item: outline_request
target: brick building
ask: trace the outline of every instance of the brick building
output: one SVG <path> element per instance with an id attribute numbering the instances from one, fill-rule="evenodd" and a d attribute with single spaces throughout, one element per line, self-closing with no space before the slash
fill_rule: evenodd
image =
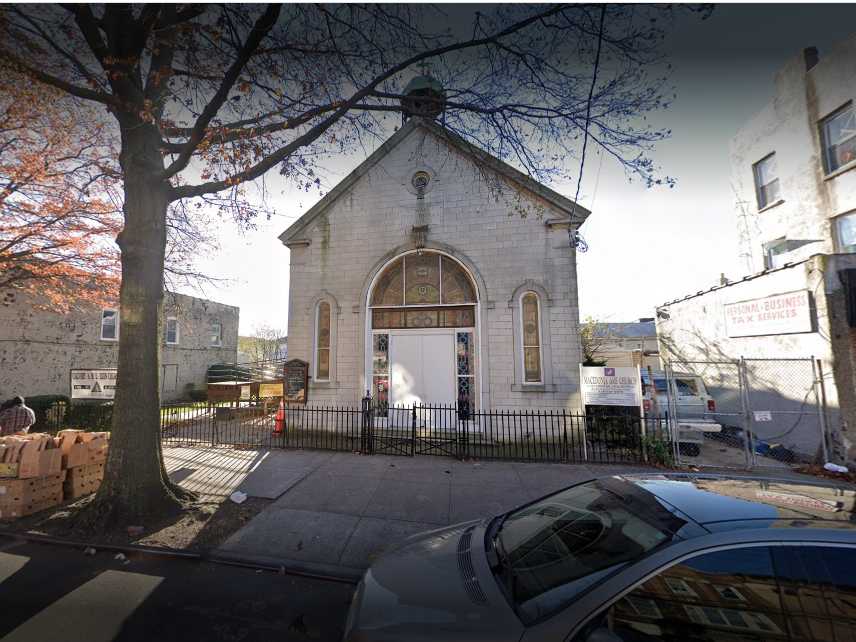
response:
<path id="1" fill-rule="evenodd" d="M 116 369 L 118 357 L 118 341 L 121 331 L 121 311 L 115 308 L 99 308 L 90 304 L 76 305 L 64 314 L 40 308 L 35 302 L 19 293 L 8 291 L 0 307 L 0 398 L 5 399 L 13 395 L 71 395 L 72 371 Z M 186 398 L 191 388 L 205 389 L 207 369 L 211 364 L 236 362 L 239 308 L 189 296 L 166 292 L 163 307 L 163 334 L 160 354 L 162 399 L 167 400 Z M 105 399 L 111 397 L 108 392 L 91 398 Z"/>
<path id="2" fill-rule="evenodd" d="M 464 398 L 482 408 L 553 407 L 578 408 L 580 352 L 575 250 L 569 244 L 569 229 L 576 230 L 590 212 L 500 161 L 465 143 L 432 119 L 413 116 L 355 170 L 279 237 L 291 252 L 288 330 L 289 356 L 310 362 L 310 403 L 354 405 L 370 390 L 373 397 L 397 404 L 452 403 Z"/>

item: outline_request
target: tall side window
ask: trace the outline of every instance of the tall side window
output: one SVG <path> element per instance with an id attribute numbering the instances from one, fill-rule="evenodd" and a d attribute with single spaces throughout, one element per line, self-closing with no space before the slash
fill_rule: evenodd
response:
<path id="1" fill-rule="evenodd" d="M 331 308 L 330 303 L 326 301 L 321 301 L 318 305 L 316 311 L 316 324 L 315 381 L 329 381 L 330 375 L 330 340 Z"/>
<path id="2" fill-rule="evenodd" d="M 373 343 L 372 364 L 372 395 L 376 403 L 376 414 L 380 417 L 387 417 L 389 397 L 389 333 L 373 333 L 372 338 Z"/>
<path id="3" fill-rule="evenodd" d="M 753 169 L 758 209 L 762 209 L 780 200 L 781 196 L 776 164 L 776 157 L 774 152 L 753 165 Z"/>
<path id="4" fill-rule="evenodd" d="M 165 340 L 167 345 L 179 345 L 179 330 L 178 319 L 175 317 L 167 317 L 165 327 Z"/>
<path id="5" fill-rule="evenodd" d="M 527 292 L 520 299 L 521 313 L 521 322 L 524 380 L 525 384 L 539 384 L 543 382 L 542 371 L 542 358 L 540 330 L 540 303 L 538 295 L 534 292 Z"/>
<path id="6" fill-rule="evenodd" d="M 118 310 L 112 309 L 104 309 L 101 314 L 100 337 L 102 340 L 115 341 L 119 339 L 119 314 Z"/>
<path id="7" fill-rule="evenodd" d="M 219 321 L 215 321 L 210 323 L 209 342 L 210 346 L 214 347 L 218 347 L 222 345 L 222 325 Z"/>
<path id="8" fill-rule="evenodd" d="M 821 121 L 821 135 L 826 173 L 830 173 L 856 160 L 856 110 L 851 103 Z"/>

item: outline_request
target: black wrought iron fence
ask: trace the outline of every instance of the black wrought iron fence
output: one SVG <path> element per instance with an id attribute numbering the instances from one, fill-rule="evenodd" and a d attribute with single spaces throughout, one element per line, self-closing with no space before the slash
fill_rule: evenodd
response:
<path id="1" fill-rule="evenodd" d="M 230 406 L 201 404 L 163 406 L 161 413 L 164 445 L 187 445 L 315 449 L 380 454 L 550 462 L 645 463 L 671 465 L 673 449 L 666 419 L 625 416 L 586 416 L 561 409 L 529 410 L 493 410 L 469 409 L 464 414 L 457 405 L 421 405 L 399 406 L 376 405 L 366 398 L 359 407 L 297 405 L 281 408 L 276 404 L 244 403 Z"/>

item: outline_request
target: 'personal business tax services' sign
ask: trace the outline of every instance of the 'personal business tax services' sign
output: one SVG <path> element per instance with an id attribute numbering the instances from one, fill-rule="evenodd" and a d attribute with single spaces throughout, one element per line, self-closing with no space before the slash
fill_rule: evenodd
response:
<path id="1" fill-rule="evenodd" d="M 742 337 L 813 332 L 812 320 L 809 302 L 809 292 L 805 290 L 792 292 L 732 303 L 725 305 L 726 334 L 730 337 Z"/>

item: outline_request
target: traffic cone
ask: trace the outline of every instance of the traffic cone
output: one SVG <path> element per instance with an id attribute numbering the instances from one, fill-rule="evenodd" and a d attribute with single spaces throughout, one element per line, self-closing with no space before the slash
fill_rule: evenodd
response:
<path id="1" fill-rule="evenodd" d="M 275 427 L 274 434 L 282 434 L 284 429 L 285 416 L 284 403 L 281 399 L 277 412 L 275 416 Z"/>

